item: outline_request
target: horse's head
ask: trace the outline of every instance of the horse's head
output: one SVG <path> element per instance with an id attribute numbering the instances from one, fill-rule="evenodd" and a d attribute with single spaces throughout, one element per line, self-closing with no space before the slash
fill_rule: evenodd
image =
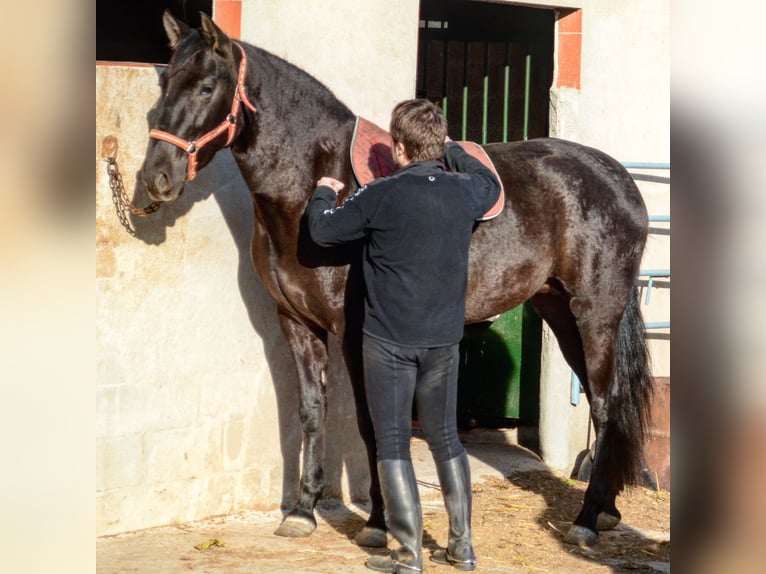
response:
<path id="1" fill-rule="evenodd" d="M 231 144 L 242 128 L 245 111 L 241 107 L 242 103 L 255 112 L 244 91 L 246 57 L 241 47 L 229 39 L 226 34 L 203 13 L 201 29 L 192 29 L 165 10 L 163 24 L 173 52 L 167 68 L 161 76 L 161 95 L 148 116 L 151 137 L 141 171 L 141 179 L 149 196 L 155 201 L 173 201 L 183 192 L 185 182 L 194 178 L 197 171 L 209 163 L 217 151 Z"/>

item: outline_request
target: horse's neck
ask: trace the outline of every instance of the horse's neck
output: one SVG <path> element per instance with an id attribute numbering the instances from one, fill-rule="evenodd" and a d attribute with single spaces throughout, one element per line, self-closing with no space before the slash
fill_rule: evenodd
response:
<path id="1" fill-rule="evenodd" d="M 254 103 L 258 110 L 253 125 L 242 134 L 246 141 L 235 145 L 232 151 L 253 197 L 262 209 L 282 212 L 303 209 L 318 176 L 313 172 L 319 167 L 311 160 L 316 157 L 316 147 L 321 138 L 337 139 L 338 145 L 333 154 L 336 158 L 348 153 L 355 115 L 324 86 L 308 74 L 282 59 L 256 48 L 250 59 L 256 85 L 249 88 L 256 96 Z"/>
<path id="2" fill-rule="evenodd" d="M 259 97 L 265 105 L 264 113 L 269 116 L 267 122 L 270 127 L 282 133 L 272 134 L 275 138 L 280 137 L 289 139 L 294 148 L 306 145 L 308 137 L 322 125 L 326 126 L 329 118 L 334 118 L 341 124 L 354 120 L 355 116 L 351 110 L 336 98 L 329 89 L 310 74 L 287 61 L 259 48 L 255 48 L 251 60 Z"/>

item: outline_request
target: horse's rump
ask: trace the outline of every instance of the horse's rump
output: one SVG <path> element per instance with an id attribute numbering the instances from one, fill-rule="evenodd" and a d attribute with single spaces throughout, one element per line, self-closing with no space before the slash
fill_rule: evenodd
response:
<path id="1" fill-rule="evenodd" d="M 505 185 L 507 205 L 497 218 L 477 225 L 471 245 L 467 305 L 467 322 L 474 322 L 503 312 L 531 298 L 553 279 L 571 295 L 596 296 L 596 290 L 615 288 L 626 295 L 635 279 L 648 228 L 646 209 L 635 182 L 618 162 L 601 151 L 569 141 L 552 138 L 542 138 L 529 141 L 488 144 L 484 148 L 496 167 Z"/>

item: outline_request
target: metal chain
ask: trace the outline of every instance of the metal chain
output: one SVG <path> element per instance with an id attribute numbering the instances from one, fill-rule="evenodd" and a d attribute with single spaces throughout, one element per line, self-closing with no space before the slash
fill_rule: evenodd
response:
<path id="1" fill-rule="evenodd" d="M 121 223 L 133 237 L 136 233 L 132 226 L 128 217 L 127 212 L 143 217 L 155 212 L 160 208 L 162 202 L 153 202 L 145 208 L 138 208 L 133 205 L 124 189 L 124 183 L 117 164 L 116 157 L 117 141 L 113 136 L 107 136 L 103 143 L 102 154 L 104 159 L 107 163 L 107 172 L 109 176 L 109 184 L 112 191 L 112 198 L 116 209 L 117 215 Z"/>

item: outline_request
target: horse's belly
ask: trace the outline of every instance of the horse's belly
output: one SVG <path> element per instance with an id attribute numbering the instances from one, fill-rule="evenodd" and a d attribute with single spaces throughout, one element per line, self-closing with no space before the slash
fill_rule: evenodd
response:
<path id="1" fill-rule="evenodd" d="M 498 315 L 519 305 L 529 299 L 544 286 L 554 265 L 552 247 L 543 237 L 528 238 L 522 235 L 521 226 L 515 225 L 507 213 L 499 216 L 496 222 L 490 222 L 485 229 L 480 228 L 474 232 L 469 259 L 469 275 L 466 305 L 466 321 L 470 323 L 479 321 Z"/>

